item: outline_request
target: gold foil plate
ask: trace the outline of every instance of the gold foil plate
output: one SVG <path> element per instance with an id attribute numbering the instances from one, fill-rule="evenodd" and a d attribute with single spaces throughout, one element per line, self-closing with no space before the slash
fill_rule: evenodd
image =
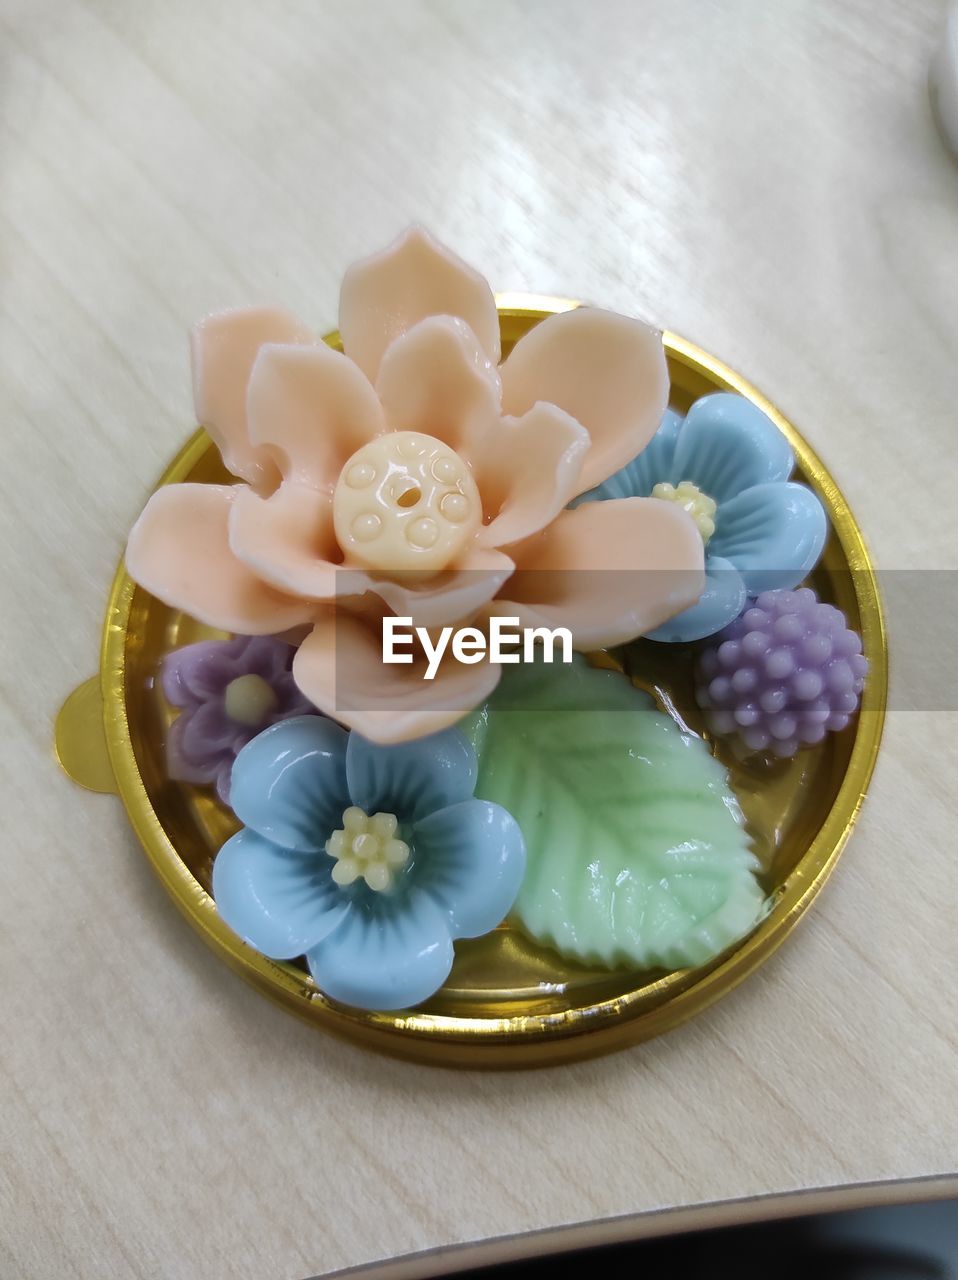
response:
<path id="1" fill-rule="evenodd" d="M 744 811 L 771 907 L 754 932 L 706 966 L 671 973 L 597 970 L 572 963 L 506 924 L 484 938 L 456 943 L 456 961 L 446 985 L 426 1004 L 409 1013 L 366 1013 L 328 1001 L 299 964 L 271 962 L 249 948 L 221 922 L 209 892 L 213 857 L 236 825 L 206 790 L 172 782 L 165 776 L 164 741 L 171 715 L 158 689 L 157 669 L 167 650 L 215 634 L 137 588 L 120 565 L 111 591 L 103 635 L 100 674 L 70 695 L 56 723 L 59 762 L 75 780 L 95 791 L 116 791 L 156 872 L 190 923 L 222 958 L 263 992 L 319 1027 L 366 1046 L 413 1060 L 450 1066 L 511 1068 L 549 1065 L 609 1052 L 663 1033 L 723 996 L 763 962 L 794 928 L 828 878 L 852 829 L 877 757 L 885 707 L 887 668 L 882 614 L 873 570 L 860 530 L 840 491 L 815 453 L 787 420 L 745 380 L 682 338 L 665 333 L 675 408 L 683 412 L 701 395 L 718 389 L 738 392 L 760 406 L 786 434 L 798 461 L 798 475 L 816 491 L 828 510 L 831 528 L 822 562 L 811 579 L 820 596 L 837 604 L 861 635 L 870 666 L 862 712 L 848 729 L 794 759 L 769 765 L 741 765 L 722 754 Z M 659 696 L 660 704 L 698 733 L 705 733 L 691 693 L 689 650 L 645 641 L 633 654 L 632 675 Z M 542 317 L 579 305 L 568 300 L 509 294 L 498 297 L 504 353 Z M 160 483 L 227 480 L 216 450 L 200 430 L 176 457 Z"/>

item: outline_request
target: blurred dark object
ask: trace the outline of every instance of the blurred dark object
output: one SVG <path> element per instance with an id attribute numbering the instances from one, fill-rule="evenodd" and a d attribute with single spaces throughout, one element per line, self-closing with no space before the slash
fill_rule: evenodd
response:
<path id="1" fill-rule="evenodd" d="M 572 1277 L 591 1275 L 604 1280 L 631 1280 L 638 1275 L 679 1275 L 685 1280 L 829 1280 L 956 1280 L 958 1276 L 958 1202 L 948 1201 L 813 1216 L 704 1231 L 550 1255 L 526 1261 L 454 1273 L 458 1280 L 549 1280 L 559 1271 Z"/>

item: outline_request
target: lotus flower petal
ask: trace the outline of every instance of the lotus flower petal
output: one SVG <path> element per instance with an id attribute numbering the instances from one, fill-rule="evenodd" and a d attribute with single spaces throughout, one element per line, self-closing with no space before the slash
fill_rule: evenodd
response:
<path id="1" fill-rule="evenodd" d="M 473 466 L 483 500 L 484 516 L 488 522 L 479 535 L 480 545 L 494 547 L 515 543 L 538 532 L 559 514 L 579 488 L 580 471 L 590 446 L 589 433 L 573 418 L 553 405 L 539 402 L 520 418 L 500 417 L 484 437 L 482 450 L 477 450 Z"/>
<path id="2" fill-rule="evenodd" d="M 266 345 L 259 350 L 250 377 L 247 400 L 250 438 L 255 445 L 268 446 L 280 466 L 286 480 L 331 492 L 346 461 L 355 451 L 385 430 L 385 420 L 377 395 L 366 378 L 353 362 L 323 343 L 312 345 Z"/>
<path id="3" fill-rule="evenodd" d="M 672 409 L 667 409 L 660 425 L 652 439 L 641 453 L 595 488 L 577 498 L 572 505 L 577 506 L 582 502 L 633 497 L 650 497 L 655 485 L 672 476 L 675 451 L 679 432 L 685 420 Z"/>
<path id="4" fill-rule="evenodd" d="M 209 626 L 250 635 L 275 633 L 309 621 L 315 613 L 314 604 L 282 594 L 266 584 L 231 551 L 227 527 L 232 506 L 242 487 L 193 484 L 167 485 L 154 493 L 131 531 L 126 552 L 127 570 L 137 583 L 171 607 L 181 609 Z"/>
<path id="5" fill-rule="evenodd" d="M 518 341 L 501 369 L 503 408 L 507 414 L 522 415 L 540 400 L 555 404 L 582 424 L 590 434 L 591 447 L 583 462 L 578 491 L 590 490 L 635 457 L 653 437 L 668 403 L 669 379 L 661 333 L 636 320 L 589 307 L 549 316 Z"/>
<path id="6" fill-rule="evenodd" d="M 318 708 L 376 743 L 404 742 L 449 727 L 488 696 L 498 681 L 501 669 L 485 660 L 475 666 L 443 661 L 433 680 L 425 680 L 425 662 L 420 659 L 409 665 L 391 665 L 382 662 L 382 633 L 375 619 L 364 619 L 346 613 L 335 617 L 323 616 L 297 652 L 293 667 L 298 686 Z"/>
<path id="7" fill-rule="evenodd" d="M 544 532 L 511 549 L 518 569 L 492 606 L 497 614 L 518 616 L 525 626 L 567 627 L 572 633 L 575 648 L 585 650 L 623 643 L 655 627 L 697 600 L 705 583 L 703 542 L 691 517 L 674 504 L 654 499 L 633 498 L 586 504 L 559 516 Z"/>
<path id="8" fill-rule="evenodd" d="M 441 440 L 471 461 L 470 440 L 480 442 L 500 417 L 500 389 L 498 371 L 470 328 L 460 319 L 445 315 L 428 317 L 397 338 L 384 352 L 375 386 L 391 429 L 418 431 Z"/>
<path id="9" fill-rule="evenodd" d="M 341 571 L 339 595 L 356 595 L 368 590 L 377 594 L 398 617 L 412 617 L 414 626 L 438 627 L 455 624 L 473 616 L 496 595 L 516 568 L 513 560 L 500 551 L 474 546 L 457 566 L 423 583 L 415 572 L 393 574 L 389 579 L 353 570 Z"/>
<path id="10" fill-rule="evenodd" d="M 197 419 L 208 431 L 229 470 L 258 487 L 272 487 L 278 477 L 277 467 L 269 451 L 251 443 L 247 421 L 247 387 L 254 362 L 261 347 L 266 343 L 311 344 L 319 340 L 294 316 L 285 310 L 273 308 L 228 310 L 207 316 L 194 327 L 191 336 L 194 402 Z"/>
<path id="11" fill-rule="evenodd" d="M 420 227 L 411 227 L 384 251 L 352 265 L 344 275 L 340 297 L 340 332 L 345 353 L 375 382 L 382 358 L 389 344 L 428 316 L 445 315 L 461 318 L 471 328 L 493 365 L 498 363 L 500 352 L 499 322 L 494 297 L 487 281 Z"/>
<path id="12" fill-rule="evenodd" d="M 285 482 L 269 498 L 263 498 L 250 489 L 238 490 L 228 522 L 230 545 L 236 556 L 264 581 L 289 594 L 310 600 L 329 601 L 337 595 L 338 551 L 333 528 L 332 501 L 328 495 L 300 484 Z"/>

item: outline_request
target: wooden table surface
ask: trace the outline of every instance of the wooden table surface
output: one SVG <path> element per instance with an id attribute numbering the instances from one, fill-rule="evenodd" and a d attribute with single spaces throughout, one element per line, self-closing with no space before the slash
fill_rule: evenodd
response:
<path id="1" fill-rule="evenodd" d="M 898 680 L 872 793 L 851 845 L 807 923 L 765 967 L 719 1005 L 660 1041 L 585 1065 L 511 1076 L 450 1073 L 386 1061 L 329 1039 L 277 1009 L 225 968 L 182 921 L 147 867 L 116 801 L 83 793 L 58 773 L 51 754 L 52 716 L 69 689 L 94 671 L 105 593 L 127 531 L 162 467 L 192 427 L 185 330 L 203 311 L 251 301 L 280 301 L 319 326 L 333 326 L 342 269 L 420 219 L 503 288 L 578 296 L 653 319 L 713 351 L 760 386 L 813 441 L 847 493 L 883 570 L 955 569 L 958 179 L 929 119 L 924 73 L 942 11 L 936 0 L 480 0 L 81 0 L 0 0 L 0 426 L 4 447 L 0 486 L 4 835 L 0 857 L 0 1274 L 10 1278 L 291 1280 L 418 1251 L 717 1201 L 833 1186 L 866 1201 L 898 1193 L 861 1184 L 948 1174 L 956 1169 L 956 696 L 943 664 L 941 695 L 921 700 Z M 893 657 L 922 643 L 916 622 L 900 610 L 891 617 Z M 593 1230 L 648 1230 L 652 1217 Z"/>

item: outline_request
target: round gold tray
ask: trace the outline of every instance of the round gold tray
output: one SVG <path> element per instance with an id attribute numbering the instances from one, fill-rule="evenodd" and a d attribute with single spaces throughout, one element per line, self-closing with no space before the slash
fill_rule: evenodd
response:
<path id="1" fill-rule="evenodd" d="M 708 965 L 674 973 L 594 970 L 570 963 L 506 924 L 484 938 L 457 943 L 455 964 L 446 985 L 426 1004 L 408 1013 L 363 1012 L 330 1002 L 297 963 L 274 963 L 251 950 L 221 921 L 209 892 L 213 855 L 236 826 L 206 790 L 172 782 L 165 776 L 164 739 L 170 716 L 155 679 L 163 653 L 212 633 L 135 587 L 121 563 L 111 590 L 103 634 L 100 674 L 75 690 L 61 710 L 56 731 L 58 757 L 67 773 L 87 788 L 117 793 L 156 872 L 188 920 L 216 952 L 260 990 L 322 1028 L 377 1050 L 424 1062 L 471 1067 L 532 1067 L 597 1055 L 653 1037 L 677 1025 L 733 988 L 765 959 L 796 925 L 833 869 L 857 816 L 878 753 L 886 697 L 887 665 L 882 613 L 870 559 L 854 516 L 822 463 L 795 428 L 746 381 L 687 341 L 665 333 L 674 407 L 683 413 L 697 397 L 716 389 L 738 392 L 760 406 L 784 432 L 796 454 L 799 475 L 817 492 L 827 508 L 831 529 L 822 562 L 811 579 L 820 596 L 837 604 L 862 637 L 870 668 L 861 715 L 848 729 L 792 760 L 765 767 L 745 767 L 723 756 L 744 811 L 771 907 L 754 932 Z M 670 704 L 697 733 L 703 728 L 691 694 L 688 649 L 647 642 L 634 651 L 633 676 Z M 504 353 L 540 319 L 578 304 L 566 300 L 513 294 L 498 297 Z M 225 480 L 219 457 L 205 433 L 198 431 L 173 461 L 160 483 Z"/>

